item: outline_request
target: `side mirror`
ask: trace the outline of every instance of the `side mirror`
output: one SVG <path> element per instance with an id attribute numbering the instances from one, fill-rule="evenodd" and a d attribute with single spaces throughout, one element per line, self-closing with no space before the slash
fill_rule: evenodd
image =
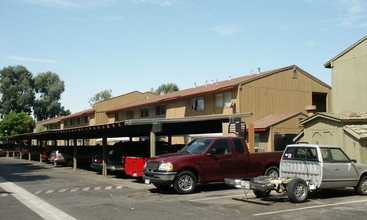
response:
<path id="1" fill-rule="evenodd" d="M 353 163 L 357 163 L 357 160 L 353 159 L 350 161 Z"/>
<path id="2" fill-rule="evenodd" d="M 210 149 L 209 150 L 206 155 L 208 156 L 212 156 L 216 154 L 216 149 L 212 148 Z"/>

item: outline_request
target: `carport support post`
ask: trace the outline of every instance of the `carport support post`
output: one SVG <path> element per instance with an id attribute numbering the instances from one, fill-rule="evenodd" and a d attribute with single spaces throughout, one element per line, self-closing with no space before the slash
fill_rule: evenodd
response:
<path id="1" fill-rule="evenodd" d="M 108 161 L 107 154 L 107 137 L 105 136 L 103 136 L 102 144 L 103 150 L 103 157 L 102 170 L 102 174 L 103 176 L 107 176 L 107 159 Z"/>
<path id="2" fill-rule="evenodd" d="M 15 140 L 13 140 L 11 141 L 13 148 L 13 155 L 12 156 L 14 160 L 15 157 Z"/>
<path id="3" fill-rule="evenodd" d="M 28 152 L 28 160 L 31 161 L 31 152 L 30 154 L 31 147 L 31 140 L 29 139 L 28 138 L 26 142 L 27 144 L 27 148 L 29 149 Z"/>
<path id="4" fill-rule="evenodd" d="M 156 156 L 156 136 L 155 132 L 152 132 L 151 130 L 150 135 L 150 157 L 152 157 Z"/>
<path id="5" fill-rule="evenodd" d="M 77 168 L 77 139 L 74 139 L 73 150 L 73 170 L 76 170 Z"/>
<path id="6" fill-rule="evenodd" d="M 41 164 L 42 162 L 42 153 L 39 149 L 39 158 Z M 41 140 L 39 141 L 40 145 L 39 143 L 39 148 L 40 150 L 43 146 L 43 140 Z M 56 162 L 54 162 L 54 166 L 56 166 Z M 38 139 L 37 142 L 38 144 Z"/>
<path id="7" fill-rule="evenodd" d="M 249 124 L 249 129 L 248 127 L 249 135 L 248 133 L 249 137 L 249 151 L 252 153 L 256 152 L 255 151 L 255 139 L 254 124 Z"/>
<path id="8" fill-rule="evenodd" d="M 9 152 L 10 146 L 9 139 L 7 139 L 7 156 L 5 157 L 9 157 Z"/>

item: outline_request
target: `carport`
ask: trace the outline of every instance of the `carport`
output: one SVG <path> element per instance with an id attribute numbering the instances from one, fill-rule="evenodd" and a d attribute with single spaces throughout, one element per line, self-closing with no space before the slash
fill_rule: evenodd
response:
<path id="1" fill-rule="evenodd" d="M 154 157 L 156 154 L 156 136 L 168 136 L 169 142 L 170 144 L 172 135 L 200 134 L 205 133 L 215 133 L 222 132 L 223 127 L 222 124 L 226 122 L 230 124 L 229 128 L 236 130 L 241 129 L 241 118 L 251 116 L 251 113 L 246 113 L 242 114 L 218 115 L 178 118 L 166 119 L 168 118 L 158 119 L 147 119 L 127 120 L 108 124 L 89 126 L 78 127 L 59 130 L 50 130 L 37 133 L 31 133 L 11 136 L 1 137 L 1 140 L 6 141 L 8 149 L 11 144 L 27 142 L 30 147 L 32 139 L 40 142 L 42 147 L 42 142 L 53 141 L 56 146 L 57 140 L 72 140 L 76 143 L 78 139 L 93 139 L 102 138 L 103 158 L 103 164 L 102 175 L 107 176 L 107 138 L 116 137 L 150 136 L 150 157 Z M 77 147 L 74 143 L 73 149 L 74 153 L 73 162 L 73 170 L 77 169 Z"/>

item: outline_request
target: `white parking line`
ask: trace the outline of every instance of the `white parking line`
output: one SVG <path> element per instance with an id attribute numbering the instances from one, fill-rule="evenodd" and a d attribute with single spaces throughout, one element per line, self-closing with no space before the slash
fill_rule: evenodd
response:
<path id="1" fill-rule="evenodd" d="M 90 187 L 85 187 L 85 189 L 84 187 L 82 191 L 89 191 L 90 189 Z"/>
<path id="2" fill-rule="evenodd" d="M 288 212 L 298 211 L 303 210 L 312 209 L 316 209 L 326 207 L 336 206 L 349 204 L 358 203 L 367 202 L 367 200 L 355 200 L 357 201 L 353 201 L 337 203 L 321 205 L 307 207 L 292 209 L 283 210 L 270 212 L 261 213 L 253 214 L 253 216 L 262 216 L 276 214 Z"/>
<path id="3" fill-rule="evenodd" d="M 48 194 L 53 193 L 55 191 L 53 190 L 49 190 L 44 193 Z"/>
<path id="4" fill-rule="evenodd" d="M 242 194 L 233 195 L 223 196 L 213 197 L 205 198 L 190 200 L 188 201 L 192 202 L 202 201 L 209 200 L 213 200 L 217 199 L 226 198 L 237 196 L 244 196 L 243 192 Z"/>
<path id="5" fill-rule="evenodd" d="M 55 220 L 59 219 L 66 220 L 75 220 L 75 218 L 69 215 L 68 214 L 44 201 L 38 197 L 30 193 L 24 189 L 11 182 L 8 181 L 0 176 L 0 187 L 2 188 L 9 193 L 20 202 L 32 210 L 44 219 L 51 220 Z"/>

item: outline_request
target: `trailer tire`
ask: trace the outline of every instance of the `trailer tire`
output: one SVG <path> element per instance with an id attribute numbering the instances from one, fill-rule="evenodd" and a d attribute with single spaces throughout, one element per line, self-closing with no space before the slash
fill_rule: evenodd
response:
<path id="1" fill-rule="evenodd" d="M 291 202 L 298 203 L 304 202 L 307 198 L 308 194 L 308 188 L 307 184 L 303 179 L 298 178 L 291 180 L 291 181 L 287 186 L 287 194 Z"/>
<path id="2" fill-rule="evenodd" d="M 363 178 L 362 176 L 358 184 L 355 188 L 355 190 L 358 194 L 363 195 L 367 195 L 367 176 L 363 176 Z"/>
<path id="3" fill-rule="evenodd" d="M 269 197 L 269 196 L 271 192 L 271 190 L 263 191 L 257 190 L 253 190 L 254 195 L 255 193 L 256 198 L 264 198 Z"/>
<path id="4" fill-rule="evenodd" d="M 188 194 L 193 192 L 196 190 L 197 182 L 197 178 L 192 172 L 188 171 L 184 171 L 180 173 L 179 173 L 175 179 L 173 183 L 174 190 L 178 193 L 181 194 Z"/>
<path id="5" fill-rule="evenodd" d="M 278 167 L 274 166 L 271 166 L 267 168 L 264 174 L 264 176 L 269 176 L 273 179 L 278 179 L 279 175 L 279 171 Z"/>

